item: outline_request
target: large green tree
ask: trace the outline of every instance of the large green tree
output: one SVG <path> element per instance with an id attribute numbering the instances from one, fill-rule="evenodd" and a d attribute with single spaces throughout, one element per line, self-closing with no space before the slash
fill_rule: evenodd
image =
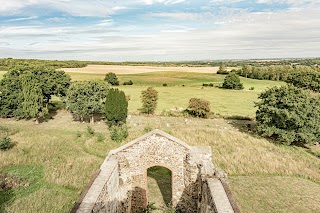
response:
<path id="1" fill-rule="evenodd" d="M 222 88 L 229 89 L 240 90 L 244 88 L 243 85 L 240 81 L 239 75 L 238 77 L 237 75 L 233 73 L 230 73 L 225 77 L 224 82 L 222 86 Z"/>
<path id="2" fill-rule="evenodd" d="M 110 72 L 108 73 L 107 73 L 105 77 L 105 81 L 106 81 L 110 84 L 114 86 L 118 86 L 119 84 L 118 78 L 117 77 L 115 73 Z"/>
<path id="3" fill-rule="evenodd" d="M 128 110 L 128 102 L 127 100 L 124 92 L 117 89 L 110 89 L 106 98 L 106 106 L 105 115 L 109 126 L 114 125 L 121 125 L 125 123 L 126 123 L 126 121 Z"/>
<path id="4" fill-rule="evenodd" d="M 90 116 L 90 122 L 94 124 L 94 115 L 99 114 L 103 114 L 105 107 L 105 102 L 109 87 L 108 83 L 101 81 L 86 81 L 82 82 L 76 82 L 72 84 L 67 92 L 66 102 L 67 110 L 79 117 L 82 121 L 85 116 Z"/>
<path id="5" fill-rule="evenodd" d="M 260 102 L 257 103 L 258 109 L 256 113 L 257 129 L 258 133 L 264 136 L 270 137 L 283 143 L 289 145 L 293 143 L 300 143 L 304 144 L 318 141 L 320 138 L 320 98 L 312 96 L 309 92 L 291 85 L 286 86 L 278 87 L 274 87 L 264 92 L 259 96 Z"/>
<path id="6" fill-rule="evenodd" d="M 33 103 L 36 105 L 41 102 L 42 106 L 40 111 L 46 112 L 50 100 L 53 95 L 64 97 L 72 79 L 63 71 L 56 71 L 54 68 L 37 65 L 32 66 L 28 64 L 19 64 L 11 67 L 0 82 L 0 117 L 7 117 L 30 118 L 37 118 L 37 115 L 30 116 L 31 114 L 25 111 L 26 108 L 22 107 L 24 102 L 28 102 L 31 103 L 31 96 L 26 94 L 29 90 L 35 94 L 32 98 L 37 102 Z M 39 96 L 38 99 L 34 96 Z"/>

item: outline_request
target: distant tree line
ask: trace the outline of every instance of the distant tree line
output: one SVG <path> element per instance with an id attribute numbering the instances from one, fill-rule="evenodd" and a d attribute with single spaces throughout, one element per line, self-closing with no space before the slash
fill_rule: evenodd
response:
<path id="1" fill-rule="evenodd" d="M 167 67 L 171 66 L 182 67 L 201 67 L 205 66 L 214 67 L 222 65 L 226 67 L 241 67 L 245 65 L 253 66 L 257 67 L 272 66 L 297 65 L 312 66 L 316 66 L 320 65 L 320 58 L 308 59 L 298 59 L 276 60 L 217 60 L 195 61 L 187 61 L 165 62 L 160 61 L 156 62 L 112 62 L 90 61 L 79 61 L 71 60 L 67 61 L 51 60 L 24 59 L 18 59 L 6 58 L 4 59 L 0 59 L 0 70 L 6 70 L 9 66 L 23 63 L 32 64 L 40 64 L 44 66 L 51 66 L 55 68 L 75 68 L 84 67 L 89 64 L 106 65 L 118 65 L 141 66 L 152 66 Z"/>
<path id="2" fill-rule="evenodd" d="M 258 67 L 249 65 L 244 65 L 241 69 L 237 71 L 238 74 L 243 77 L 261 80 L 285 81 L 287 81 L 288 78 L 290 74 L 297 73 L 315 72 L 319 72 L 320 74 L 320 67 L 314 66 L 300 66 L 302 65 L 295 66 L 287 65 L 283 65 L 273 66 L 275 65 Z"/>

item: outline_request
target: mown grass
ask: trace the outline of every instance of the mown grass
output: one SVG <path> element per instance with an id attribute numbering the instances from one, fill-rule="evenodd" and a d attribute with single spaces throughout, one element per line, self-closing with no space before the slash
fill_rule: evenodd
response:
<path id="1" fill-rule="evenodd" d="M 289 212 L 315 212 L 320 212 L 320 203 L 317 196 L 320 192 L 320 159 L 308 153 L 302 148 L 278 145 L 239 131 L 235 126 L 222 119 L 191 119 L 187 122 L 183 118 L 148 116 L 134 116 L 128 120 L 129 132 L 129 138 L 121 144 L 110 141 L 107 127 L 103 122 L 94 124 L 95 135 L 90 136 L 87 131 L 87 124 L 72 121 L 72 117 L 69 113 L 61 111 L 53 119 L 35 126 L 32 121 L 17 121 L 10 119 L 0 119 L 0 123 L 9 127 L 15 134 L 10 137 L 18 144 L 12 149 L 5 152 L 0 152 L 0 172 L 10 172 L 27 178 L 30 182 L 30 188 L 26 189 L 27 193 L 14 192 L 15 196 L 7 205 L 5 210 L 9 212 L 68 212 L 92 176 L 102 163 L 109 150 L 120 146 L 144 134 L 147 127 L 152 129 L 156 128 L 161 129 L 181 139 L 191 145 L 208 146 L 212 148 L 214 164 L 228 173 L 231 183 L 231 188 L 243 212 Z M 299 198 L 299 205 L 288 206 L 292 201 Z M 99 139 L 98 134 L 104 135 L 104 140 Z M 289 194 L 300 190 L 301 194 Z M 258 205 L 264 197 L 265 203 Z"/>

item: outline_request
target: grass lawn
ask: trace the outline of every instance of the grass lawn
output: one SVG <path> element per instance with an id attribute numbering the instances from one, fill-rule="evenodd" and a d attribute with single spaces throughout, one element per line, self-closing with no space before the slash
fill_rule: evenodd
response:
<path id="1" fill-rule="evenodd" d="M 240 132 L 236 126 L 222 119 L 190 119 L 190 123 L 185 123 L 183 118 L 148 116 L 133 116 L 128 120 L 129 132 L 129 138 L 121 143 L 112 142 L 109 138 L 109 132 L 107 127 L 103 122 L 94 124 L 95 135 L 88 134 L 87 124 L 74 122 L 71 115 L 64 111 L 59 111 L 53 119 L 35 126 L 32 121 L 8 119 L 0 119 L 0 124 L 9 127 L 12 139 L 17 145 L 10 150 L 0 153 L 0 171 L 24 178 L 29 181 L 29 186 L 16 189 L 3 200 L 0 199 L 2 208 L 9 212 L 37 212 L 41 213 L 56 212 L 68 212 L 92 176 L 102 163 L 109 150 L 120 146 L 144 134 L 146 127 L 161 129 L 186 142 L 191 145 L 208 146 L 212 148 L 214 164 L 228 173 L 231 184 L 231 188 L 240 207 L 243 212 L 320 212 L 320 203 L 319 199 L 320 187 L 320 159 L 301 148 L 284 146 L 271 143 L 267 140 L 255 137 L 249 134 Z"/>

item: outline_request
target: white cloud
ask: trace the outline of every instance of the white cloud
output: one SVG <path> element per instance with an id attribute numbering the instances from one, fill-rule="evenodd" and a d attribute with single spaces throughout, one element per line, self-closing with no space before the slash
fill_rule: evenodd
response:
<path id="1" fill-rule="evenodd" d="M 108 26 L 112 26 L 114 23 L 115 22 L 111 19 L 107 19 L 102 21 L 99 23 L 95 25 L 97 26 L 101 26 L 105 27 Z"/>
<path id="2" fill-rule="evenodd" d="M 37 16 L 32 16 L 28 17 L 19 18 L 8 20 L 8 22 L 23 21 L 29 20 L 36 19 L 39 17 Z"/>
<path id="3" fill-rule="evenodd" d="M 157 3 L 162 3 L 168 5 L 181 3 L 187 1 L 185 0 L 143 0 L 144 3 L 148 5 L 151 5 Z"/>

